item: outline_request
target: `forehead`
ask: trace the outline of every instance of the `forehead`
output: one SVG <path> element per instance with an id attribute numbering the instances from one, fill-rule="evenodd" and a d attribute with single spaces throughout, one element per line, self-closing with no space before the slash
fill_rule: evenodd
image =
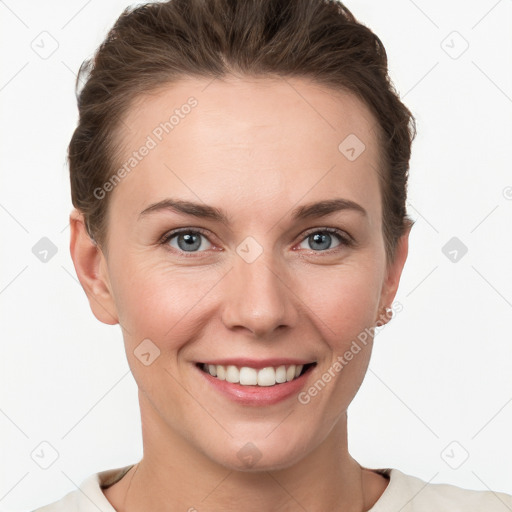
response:
<path id="1" fill-rule="evenodd" d="M 376 131 L 379 127 L 366 105 L 351 93 L 333 90 L 304 79 L 292 78 L 246 78 L 206 79 L 188 79 L 167 85 L 151 93 L 140 96 L 126 114 L 120 136 L 123 148 L 121 166 L 145 146 L 149 148 L 114 192 L 113 202 L 117 196 L 131 197 L 131 202 L 140 212 L 150 202 L 177 195 L 219 206 L 228 201 L 235 207 L 252 204 L 267 208 L 275 200 L 284 201 L 291 206 L 304 197 L 304 202 L 340 196 L 362 203 L 377 218 L 380 213 L 380 198 L 378 178 L 380 155 Z"/>

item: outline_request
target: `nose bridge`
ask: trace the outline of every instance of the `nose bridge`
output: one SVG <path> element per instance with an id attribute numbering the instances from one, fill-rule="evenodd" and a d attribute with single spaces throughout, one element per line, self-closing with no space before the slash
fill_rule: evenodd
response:
<path id="1" fill-rule="evenodd" d="M 246 240 L 239 245 L 232 270 L 229 274 L 223 318 L 226 327 L 243 327 L 251 331 L 258 336 L 270 335 L 274 330 L 283 325 L 290 326 L 295 320 L 294 310 L 289 288 L 286 284 L 286 278 L 280 270 L 279 262 L 275 262 L 272 250 L 268 249 L 264 250 L 252 240 Z"/>

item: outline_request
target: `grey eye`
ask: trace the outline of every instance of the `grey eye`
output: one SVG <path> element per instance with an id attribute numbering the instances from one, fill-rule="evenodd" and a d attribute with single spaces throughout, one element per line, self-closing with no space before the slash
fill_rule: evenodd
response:
<path id="1" fill-rule="evenodd" d="M 327 250 L 335 247 L 341 244 L 341 238 L 339 235 L 325 231 L 317 231 L 307 236 L 302 243 L 308 242 L 309 247 L 306 247 L 306 249 L 311 249 L 321 251 Z M 338 244 L 333 246 L 332 247 L 333 238 L 338 240 Z"/>
<path id="2" fill-rule="evenodd" d="M 198 252 L 198 249 L 204 245 L 201 241 L 206 240 L 207 244 L 211 244 L 204 235 L 196 231 L 183 231 L 170 236 L 168 240 L 168 244 L 175 249 L 180 250 L 186 252 Z M 173 244 L 176 240 L 177 246 Z M 207 250 L 210 247 L 206 247 Z"/>

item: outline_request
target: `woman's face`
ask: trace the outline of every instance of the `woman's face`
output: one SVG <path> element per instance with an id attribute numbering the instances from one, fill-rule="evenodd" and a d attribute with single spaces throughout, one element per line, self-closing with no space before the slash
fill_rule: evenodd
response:
<path id="1" fill-rule="evenodd" d="M 354 95 L 324 89 L 304 79 L 231 79 L 224 81 L 186 80 L 139 99 L 125 118 L 121 135 L 125 149 L 123 164 L 129 162 L 110 194 L 105 260 L 100 254 L 98 278 L 104 282 L 106 291 L 90 300 L 96 315 L 104 321 L 122 325 L 128 361 L 138 386 L 145 440 L 179 439 L 192 451 L 230 468 L 277 468 L 289 466 L 317 448 L 344 416 L 365 375 L 373 342 L 367 334 L 394 297 L 407 250 L 406 236 L 394 265 L 386 265 L 378 175 L 380 158 L 374 116 Z M 242 367 L 243 382 L 260 379 L 261 386 L 234 384 L 208 375 L 198 366 L 206 362 Z M 271 385 L 275 374 L 280 381 L 293 363 L 317 363 L 296 380 Z M 228 368 L 228 380 L 237 380 L 237 371 Z M 172 206 L 179 201 L 188 213 Z M 115 320 L 109 320 L 104 312 L 109 311 Z M 271 365 L 275 370 L 257 371 Z"/>

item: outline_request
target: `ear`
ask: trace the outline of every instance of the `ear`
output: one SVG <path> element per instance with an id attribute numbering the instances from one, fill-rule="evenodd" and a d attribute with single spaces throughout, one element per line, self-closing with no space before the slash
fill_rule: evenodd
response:
<path id="1" fill-rule="evenodd" d="M 88 298 L 91 309 L 96 318 L 105 324 L 114 325 L 118 323 L 118 318 L 114 300 L 109 281 L 107 262 L 102 251 L 90 237 L 86 229 L 82 213 L 75 209 L 70 213 L 70 229 L 71 233 L 70 246 L 71 255 L 78 278 Z"/>
<path id="2" fill-rule="evenodd" d="M 408 247 L 409 235 L 412 228 L 412 222 L 398 241 L 395 253 L 395 257 L 392 262 L 388 262 L 386 270 L 386 275 L 382 288 L 377 320 L 376 318 L 377 325 L 385 325 L 391 319 L 390 315 L 386 313 L 386 308 L 390 308 L 396 295 L 402 272 L 404 266 L 408 255 Z"/>

